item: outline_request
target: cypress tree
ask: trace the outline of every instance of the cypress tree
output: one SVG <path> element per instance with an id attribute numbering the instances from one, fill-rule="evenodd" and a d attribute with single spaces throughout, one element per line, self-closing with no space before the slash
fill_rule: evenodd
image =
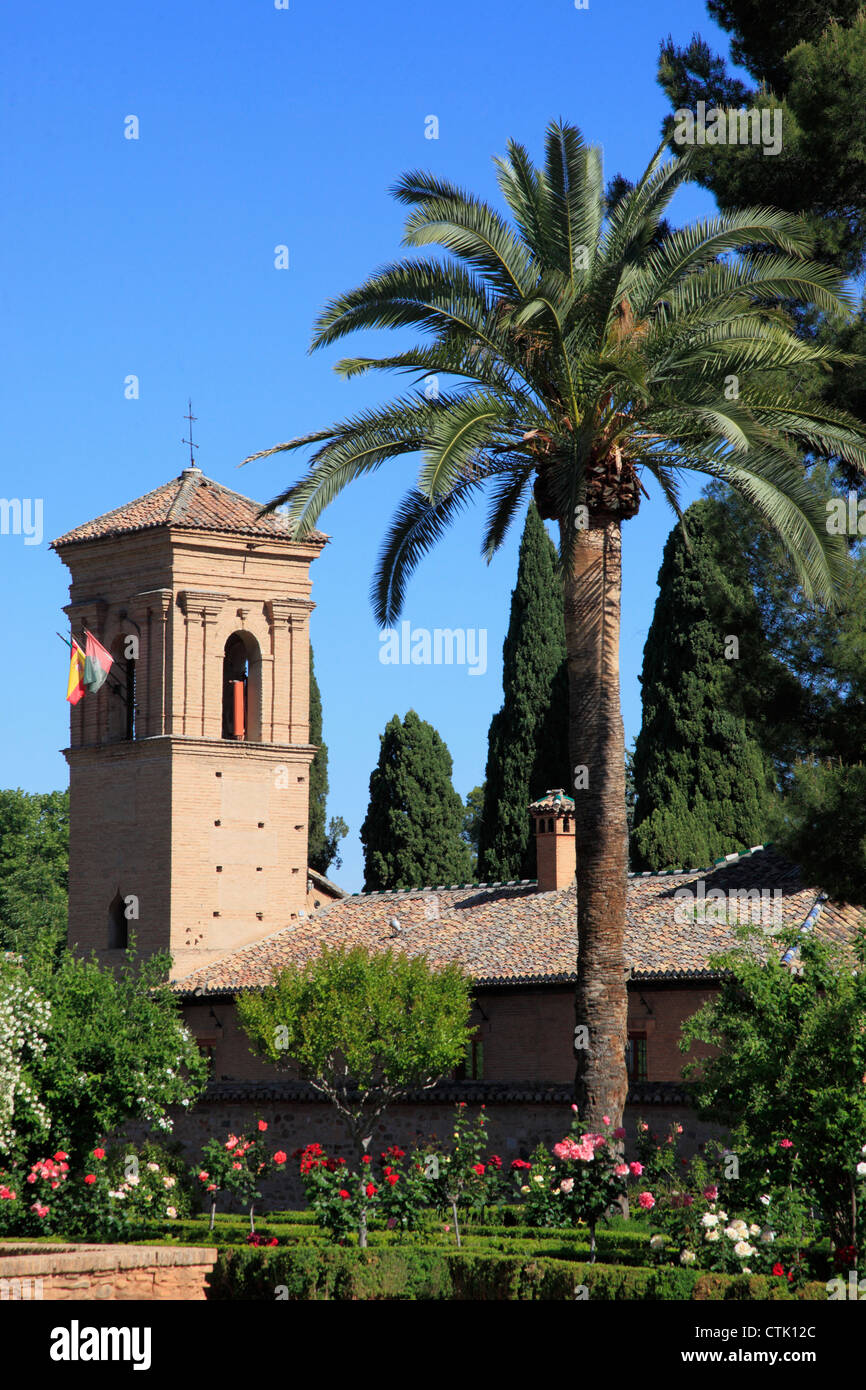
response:
<path id="1" fill-rule="evenodd" d="M 556 552 L 533 501 L 529 508 L 519 553 L 517 580 L 512 595 L 509 626 L 503 649 L 503 705 L 490 723 L 484 800 L 479 837 L 478 876 L 483 882 L 535 877 L 535 837 L 527 809 L 529 802 L 551 787 L 570 787 L 568 744 L 568 691 L 562 593 L 555 569 Z"/>
<path id="2" fill-rule="evenodd" d="M 360 835 L 365 854 L 365 890 L 372 891 L 396 888 L 415 888 L 465 882 L 470 878 L 470 849 L 462 835 L 465 807 L 452 785 L 452 760 L 446 745 L 433 727 L 410 709 L 402 722 L 397 714 L 389 722 L 382 737 L 378 763 L 370 778 L 370 801 Z"/>
<path id="3" fill-rule="evenodd" d="M 717 504 L 705 499 L 694 503 L 685 514 L 689 543 L 677 526 L 668 537 L 659 576 L 659 593 L 645 649 L 642 673 L 643 723 L 634 750 L 634 778 L 637 797 L 631 855 L 636 868 L 703 867 L 722 855 L 759 842 L 766 833 L 772 779 L 768 762 L 737 710 L 738 660 L 748 660 L 750 642 L 745 634 L 759 631 L 757 607 L 742 561 L 730 550 L 720 556 L 713 541 L 713 511 Z M 726 655 L 726 638 L 733 636 L 744 646 L 738 658 Z"/>
<path id="4" fill-rule="evenodd" d="M 309 777 L 308 846 L 308 865 L 320 873 L 326 874 L 333 860 L 339 868 L 341 861 L 338 849 L 339 840 L 349 832 L 341 817 L 332 818 L 326 831 L 326 803 L 329 787 L 327 746 L 323 741 L 323 717 L 321 696 L 314 670 L 313 650 L 310 646 L 309 688 L 309 741 L 317 749 L 310 767 Z"/>

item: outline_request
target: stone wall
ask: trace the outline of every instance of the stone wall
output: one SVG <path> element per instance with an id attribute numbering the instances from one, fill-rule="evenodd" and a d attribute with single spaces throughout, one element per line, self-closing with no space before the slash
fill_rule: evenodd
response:
<path id="1" fill-rule="evenodd" d="M 177 1248 L 112 1245 L 29 1245 L 25 1242 L 5 1242 L 0 1245 L 0 1301 L 26 1299 L 53 1301 L 203 1301 L 206 1297 L 205 1282 L 216 1260 L 217 1252 L 214 1248 Z"/>

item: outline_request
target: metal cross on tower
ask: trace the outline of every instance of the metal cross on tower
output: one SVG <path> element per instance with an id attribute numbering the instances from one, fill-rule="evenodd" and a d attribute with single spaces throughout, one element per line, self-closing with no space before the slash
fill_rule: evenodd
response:
<path id="1" fill-rule="evenodd" d="M 191 399 L 188 404 L 189 414 L 183 418 L 188 419 L 190 423 L 189 434 L 189 439 L 182 439 L 182 442 L 189 445 L 190 451 L 190 467 L 196 467 L 194 457 L 193 450 L 199 447 L 198 445 L 193 443 L 192 434 L 192 424 L 197 421 L 197 417 L 192 416 Z"/>

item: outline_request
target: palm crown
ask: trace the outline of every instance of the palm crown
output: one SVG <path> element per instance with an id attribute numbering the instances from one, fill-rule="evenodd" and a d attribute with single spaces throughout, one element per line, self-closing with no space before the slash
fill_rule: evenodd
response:
<path id="1" fill-rule="evenodd" d="M 665 159 L 662 145 L 637 185 L 606 211 L 600 151 L 585 144 L 576 128 L 556 123 L 547 130 L 544 168 L 534 168 L 524 147 L 513 142 L 497 165 L 499 183 L 515 226 L 485 203 L 431 174 L 408 173 L 395 185 L 395 196 L 411 207 L 403 240 L 410 246 L 440 245 L 448 255 L 391 264 L 323 309 L 312 346 L 326 346 L 360 328 L 418 326 L 429 341 L 390 357 L 343 359 L 336 369 L 347 377 L 379 368 L 421 374 L 414 393 L 251 457 L 316 445 L 306 477 L 268 504 L 270 510 L 286 503 L 300 537 L 346 484 L 398 454 L 421 453 L 420 475 L 399 506 L 381 554 L 372 598 L 381 623 L 398 616 L 411 570 L 478 488 L 491 494 L 482 552 L 492 557 L 531 484 L 543 515 L 560 521 L 565 561 L 581 521 L 580 507 L 626 519 L 638 510 L 645 469 L 677 512 L 679 471 L 699 470 L 743 492 L 788 545 L 808 592 L 830 601 L 845 548 L 827 533 L 825 500 L 804 476 L 801 450 L 836 456 L 862 470 L 866 461 L 862 428 L 851 416 L 823 405 L 809 405 L 767 383 L 767 374 L 805 362 L 852 360 L 799 337 L 779 301 L 809 302 L 828 314 L 850 308 L 839 271 L 807 259 L 808 231 L 797 217 L 761 207 L 698 222 L 658 239 L 663 211 L 689 171 L 690 155 Z M 440 391 L 439 373 L 451 379 Z"/>

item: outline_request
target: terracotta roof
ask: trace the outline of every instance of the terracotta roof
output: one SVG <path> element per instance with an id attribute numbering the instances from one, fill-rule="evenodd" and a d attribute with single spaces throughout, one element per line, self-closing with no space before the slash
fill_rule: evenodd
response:
<path id="1" fill-rule="evenodd" d="M 576 887 L 541 893 L 533 882 L 507 883 L 353 895 L 187 975 L 172 986 L 180 993 L 227 993 L 269 984 L 274 968 L 305 964 L 326 945 L 360 945 L 426 956 L 434 967 L 455 961 L 481 986 L 574 982 L 576 953 Z M 758 848 L 717 862 L 712 868 L 629 876 L 626 952 L 634 980 L 699 980 L 716 978 L 708 957 L 737 944 L 735 921 L 715 923 L 715 910 L 704 911 L 705 921 L 695 920 L 697 909 L 690 904 L 691 920 L 674 895 L 683 888 L 698 898 L 702 881 L 706 891 L 766 891 L 768 908 L 778 891 L 779 926 L 803 926 L 817 902 L 818 891 L 802 883 L 797 869 L 769 848 Z M 861 914 L 855 908 L 823 906 L 815 929 L 833 939 L 846 940 Z M 740 900 L 738 908 L 745 922 L 747 906 Z M 767 951 L 772 950 L 774 937 L 767 932 Z"/>
<path id="2" fill-rule="evenodd" d="M 291 539 L 287 516 L 281 512 L 260 516 L 262 505 L 207 477 L 197 468 L 187 468 L 177 477 L 148 493 L 68 532 L 51 543 L 55 550 L 71 544 L 164 526 L 185 530 L 199 530 L 246 534 Z M 323 533 L 314 530 L 303 540 L 305 544 L 323 545 L 328 539 Z"/>
<path id="3" fill-rule="evenodd" d="M 546 791 L 545 796 L 529 804 L 530 812 L 534 811 L 553 812 L 560 811 L 573 812 L 575 804 L 573 799 L 565 793 L 563 789 L 552 789 Z"/>

